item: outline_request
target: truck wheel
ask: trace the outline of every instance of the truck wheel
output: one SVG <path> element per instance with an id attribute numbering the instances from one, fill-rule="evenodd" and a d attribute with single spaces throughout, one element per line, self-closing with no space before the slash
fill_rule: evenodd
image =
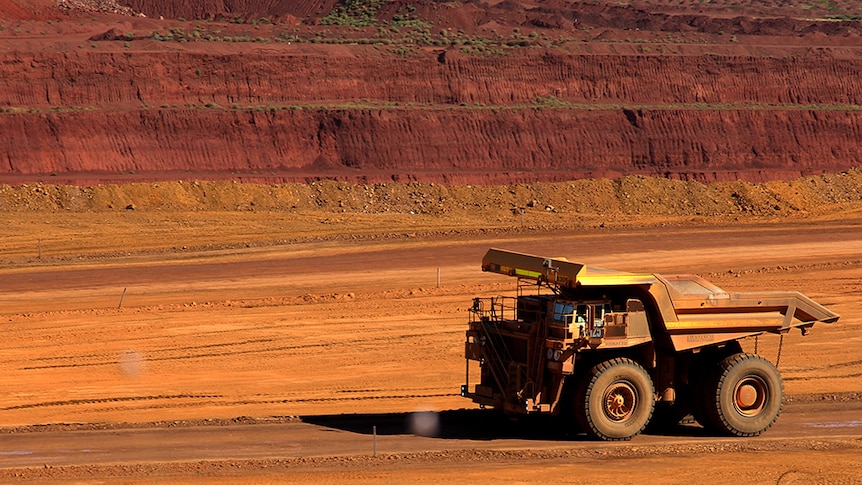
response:
<path id="1" fill-rule="evenodd" d="M 688 393 L 687 397 L 691 407 L 691 412 L 694 419 L 706 429 L 712 431 L 721 431 L 720 427 L 714 426 L 710 411 L 716 401 L 716 388 L 718 380 L 722 372 L 721 363 L 725 358 L 742 352 L 741 346 L 738 342 L 734 341 L 721 348 L 708 348 L 695 355 L 690 364 L 688 379 L 689 383 L 686 389 Z"/>
<path id="2" fill-rule="evenodd" d="M 706 372 L 700 372 L 696 374 L 697 379 L 691 387 L 692 415 L 695 420 L 705 429 L 711 431 L 715 431 L 710 413 L 710 409 L 715 401 L 714 393 L 715 385 L 715 380 L 714 375 L 716 372 L 712 369 L 706 369 Z"/>
<path id="3" fill-rule="evenodd" d="M 593 438 L 610 441 L 617 440 L 627 440 L 640 433 L 647 425 L 653 413 L 655 405 L 655 393 L 652 381 L 644 368 L 631 359 L 623 358 L 615 358 L 596 365 L 582 378 L 574 399 L 574 415 L 581 429 Z"/>
<path id="4" fill-rule="evenodd" d="M 779 416 L 783 402 L 783 382 L 777 369 L 767 360 L 757 355 L 745 353 L 739 353 L 728 357 L 721 361 L 715 385 L 712 404 L 708 410 L 708 417 L 712 428 L 729 435 L 743 437 L 759 435 L 773 425 Z"/>

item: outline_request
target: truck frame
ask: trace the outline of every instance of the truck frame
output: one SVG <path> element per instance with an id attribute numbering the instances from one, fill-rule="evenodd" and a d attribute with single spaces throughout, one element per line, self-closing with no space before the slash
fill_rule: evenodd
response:
<path id="1" fill-rule="evenodd" d="M 490 406 L 510 414 L 546 413 L 571 418 L 577 429 L 598 440 L 627 440 L 640 433 L 651 421 L 657 408 L 674 423 L 688 414 L 710 431 L 733 436 L 756 436 L 770 427 L 777 419 L 783 404 L 783 381 L 775 365 L 760 355 L 742 352 L 741 339 L 768 334 L 783 335 L 796 327 L 806 336 L 816 322 L 833 323 L 840 317 L 799 292 L 728 293 L 696 275 L 667 276 L 620 272 L 572 262 L 564 258 L 546 258 L 491 248 L 483 258 L 482 270 L 518 278 L 517 295 L 475 299 L 469 311 L 470 319 L 465 342 L 466 378 L 460 394 L 483 406 Z M 470 389 L 470 361 L 480 364 L 479 381 Z"/>

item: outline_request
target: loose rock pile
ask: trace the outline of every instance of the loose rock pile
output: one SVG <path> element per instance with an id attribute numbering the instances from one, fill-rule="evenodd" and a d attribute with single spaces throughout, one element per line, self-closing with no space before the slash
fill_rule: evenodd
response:
<path id="1" fill-rule="evenodd" d="M 258 184 L 227 181 L 184 181 L 114 185 L 77 186 L 44 184 L 0 185 L 0 212 L 45 211 L 99 212 L 104 211 L 263 211 L 334 214 L 421 214 L 438 217 L 483 215 L 487 217 L 520 218 L 528 221 L 543 213 L 542 220 L 577 217 L 637 217 L 704 218 L 779 217 L 814 214 L 847 209 L 862 204 L 862 168 L 841 173 L 806 177 L 791 181 L 756 184 L 737 181 L 711 184 L 637 176 L 609 179 L 576 180 L 568 182 L 501 185 L 448 185 L 415 182 L 405 183 L 356 184 L 334 181 L 320 181 L 307 184 Z"/>
<path id="2" fill-rule="evenodd" d="M 89 12 L 110 13 L 128 15 L 136 15 L 132 9 L 121 5 L 115 0 L 57 0 L 58 6 L 64 9 L 71 10 L 75 10 Z"/>

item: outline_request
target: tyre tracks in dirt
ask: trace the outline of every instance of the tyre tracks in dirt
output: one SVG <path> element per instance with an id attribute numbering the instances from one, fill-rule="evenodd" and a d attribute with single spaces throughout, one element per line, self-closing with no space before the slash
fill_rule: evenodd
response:
<path id="1" fill-rule="evenodd" d="M 473 296 L 509 293 L 513 286 L 478 270 L 478 261 L 489 246 L 518 247 L 536 254 L 563 254 L 621 269 L 656 263 L 655 272 L 685 268 L 700 270 L 725 289 L 798 289 L 833 296 L 835 310 L 849 316 L 862 308 L 862 297 L 849 291 L 859 262 L 852 254 L 862 238 L 862 232 L 844 224 L 835 232 L 827 222 L 805 228 L 754 228 L 633 229 L 580 236 L 570 232 L 469 242 L 411 241 L 402 246 L 388 242 L 384 252 L 368 241 L 372 249 L 354 264 L 362 246 L 345 250 L 327 249 L 329 271 L 321 275 L 315 251 L 300 251 L 297 257 L 284 253 L 278 267 L 292 270 L 278 282 L 257 251 L 248 255 L 261 263 L 243 267 L 242 255 L 232 254 L 230 266 L 169 263 L 174 270 L 164 272 L 157 260 L 135 267 L 163 285 L 138 288 L 146 292 L 136 300 L 132 291 L 124 306 L 76 307 L 76 288 L 113 285 L 116 281 L 88 277 L 79 281 L 45 278 L 39 291 L 48 305 L 20 307 L 7 300 L 0 323 L 0 364 L 6 371 L 0 378 L 0 427 L 57 423 L 131 423 L 217 421 L 246 416 L 262 419 L 274 416 L 337 416 L 411 413 L 419 409 L 450 411 L 469 405 L 457 394 L 464 379 L 463 344 L 467 309 Z M 837 325 L 818 325 L 808 338 L 793 334 L 785 340 L 780 366 L 789 395 L 823 395 L 840 391 L 861 392 L 860 355 L 852 344 L 859 331 L 859 322 L 845 316 Z M 444 274 L 453 275 L 438 288 L 430 277 L 421 282 L 414 272 L 433 274 L 441 253 Z M 759 341 L 760 353 L 775 358 L 777 342 Z M 4 270 L 3 287 L 14 292 L 16 271 Z M 728 257 L 763 243 L 767 249 L 745 258 Z M 294 287 L 297 273 L 308 275 Z M 184 286 L 189 280 L 198 280 L 195 287 Z M 154 301 L 166 293 L 169 301 Z M 213 286 L 202 295 L 196 291 Z"/>
<path id="2" fill-rule="evenodd" d="M 772 429 L 760 437 L 742 439 L 708 436 L 699 427 L 685 425 L 639 436 L 628 442 L 606 443 L 591 442 L 540 417 L 515 424 L 487 410 L 454 410 L 437 413 L 438 425 L 433 435 L 417 435 L 412 425 L 413 413 L 377 413 L 247 418 L 117 424 L 75 424 L 0 429 L 0 477 L 9 480 L 72 479 L 108 477 L 124 477 L 145 483 L 144 477 L 155 477 L 155 481 L 203 482 L 217 476 L 228 481 L 251 474 L 259 479 L 305 483 L 336 476 L 368 480 L 383 473 L 398 477 L 399 470 L 438 478 L 447 469 L 450 482 L 503 467 L 531 470 L 534 477 L 558 475 L 561 469 L 577 470 L 590 480 L 610 479 L 609 462 L 617 474 L 620 468 L 639 470 L 639 476 L 668 483 L 689 483 L 696 475 L 700 482 L 725 483 L 741 475 L 777 483 L 776 478 L 800 477 L 808 481 L 845 481 L 862 471 L 862 465 L 855 459 L 862 448 L 862 423 L 858 422 L 859 404 L 849 396 L 841 402 L 817 400 L 817 395 L 788 404 L 783 415 Z M 678 469 L 679 480 L 670 480 L 657 470 Z M 791 465 L 781 457 L 793 457 Z"/>

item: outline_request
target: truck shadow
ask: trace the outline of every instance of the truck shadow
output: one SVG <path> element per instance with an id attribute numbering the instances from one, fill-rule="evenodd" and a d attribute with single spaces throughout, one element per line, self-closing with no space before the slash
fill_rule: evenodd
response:
<path id="1" fill-rule="evenodd" d="M 467 409 L 435 412 L 319 415 L 299 417 L 304 423 L 346 431 L 363 435 L 413 435 L 447 439 L 497 440 L 502 439 L 513 439 L 543 441 L 590 441 L 586 435 L 575 430 L 573 425 L 560 418 L 546 415 L 524 416 L 514 420 L 494 410 Z M 710 435 L 697 424 L 683 424 L 651 426 L 642 434 L 657 436 L 682 437 L 706 437 Z"/>

